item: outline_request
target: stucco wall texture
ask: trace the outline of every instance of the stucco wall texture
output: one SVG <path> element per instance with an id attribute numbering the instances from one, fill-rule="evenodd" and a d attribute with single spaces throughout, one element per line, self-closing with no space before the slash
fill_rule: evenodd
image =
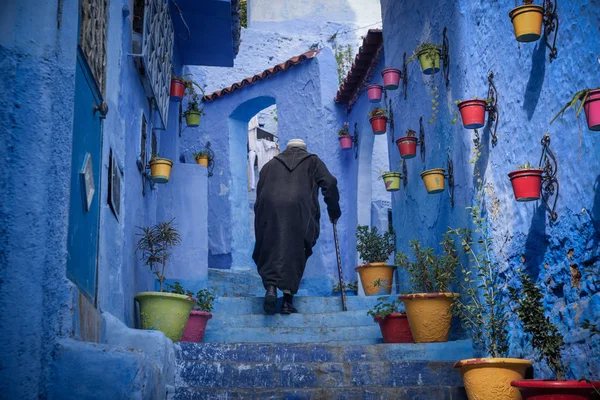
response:
<path id="1" fill-rule="evenodd" d="M 485 214 L 491 226 L 496 258 L 503 272 L 500 278 L 509 285 L 515 285 L 514 274 L 523 268 L 532 274 L 546 296 L 545 303 L 551 320 L 559 325 L 567 343 L 564 357 L 572 378 L 598 377 L 600 373 L 600 338 L 589 338 L 589 332 L 580 328 L 584 318 L 596 323 L 600 321 L 598 270 L 598 244 L 600 240 L 600 159 L 598 155 L 600 136 L 588 130 L 582 116 L 578 122 L 572 109 L 550 127 L 549 121 L 577 90 L 599 87 L 597 58 L 600 54 L 600 1 L 559 1 L 560 28 L 557 41 L 558 58 L 550 64 L 544 41 L 517 44 L 508 12 L 515 6 L 506 2 L 454 1 L 435 2 L 382 0 L 386 65 L 401 68 L 403 52 L 410 53 L 422 41 L 441 43 L 443 29 L 447 26 L 450 49 L 450 85 L 446 88 L 439 73 L 434 80 L 439 87 L 440 111 L 435 125 L 425 125 L 427 149 L 425 166 L 417 158 L 409 161 L 409 183 L 407 189 L 393 194 L 394 226 L 398 233 L 398 249 L 406 252 L 409 238 L 419 237 L 426 245 L 436 245 L 449 225 L 455 227 L 471 225 L 464 207 L 473 203 L 476 184 L 472 168 L 479 168 L 485 185 Z M 558 221 L 549 224 L 543 202 L 519 203 L 515 201 L 507 173 L 528 161 L 536 165 L 542 152 L 540 141 L 546 131 L 552 137 L 551 147 L 558 157 L 560 189 L 557 208 Z M 469 164 L 473 132 L 463 128 L 461 122 L 450 124 L 456 110 L 453 100 L 487 96 L 487 75 L 494 71 L 499 97 L 500 117 L 497 146 L 491 147 L 489 131 L 482 130 L 483 151 L 476 165 Z M 404 100 L 399 92 L 393 94 L 397 133 L 409 127 L 417 129 L 420 115 L 427 121 L 431 112 L 431 96 L 424 84 L 426 79 L 416 62 L 409 65 L 408 100 Z M 456 186 L 456 205 L 451 208 L 447 194 L 427 195 L 419 174 L 425 168 L 445 167 L 447 147 L 452 152 Z M 513 317 L 510 324 L 511 355 L 536 359 L 517 321 Z M 570 266 L 575 263 L 582 275 L 580 287 L 576 287 L 571 280 Z M 543 378 L 552 376 L 544 364 L 536 364 L 536 375 Z M 392 165 L 399 158 L 398 149 L 390 149 Z"/>

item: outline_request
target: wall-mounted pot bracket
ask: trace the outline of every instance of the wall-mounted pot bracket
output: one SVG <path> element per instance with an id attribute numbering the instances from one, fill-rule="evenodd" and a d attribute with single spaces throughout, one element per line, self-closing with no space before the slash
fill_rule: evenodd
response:
<path id="1" fill-rule="evenodd" d="M 543 193 L 541 197 L 549 212 L 549 219 L 551 222 L 556 220 L 559 216 L 556 212 L 556 208 L 559 192 L 559 181 L 557 177 L 558 169 L 558 162 L 554 153 L 550 148 L 550 136 L 546 133 L 542 139 L 541 142 L 543 148 L 538 167 L 542 169 L 542 187 Z"/>
<path id="2" fill-rule="evenodd" d="M 359 136 L 358 123 L 355 122 L 354 127 L 354 134 L 352 137 L 352 141 L 356 160 L 358 158 L 358 154 Z"/>
<path id="3" fill-rule="evenodd" d="M 557 0 L 544 0 L 544 11 L 543 20 L 545 35 L 544 39 L 547 47 L 550 49 L 549 59 L 551 63 L 557 56 L 558 51 L 556 47 L 556 42 L 558 33 L 559 25 L 559 18 L 557 12 Z M 549 39 L 554 32 L 552 40 Z"/>
<path id="4" fill-rule="evenodd" d="M 488 76 L 489 87 L 488 88 L 488 94 L 487 98 L 488 102 L 486 109 L 488 112 L 488 119 L 487 123 L 490 130 L 491 136 L 491 141 L 493 146 L 495 146 L 498 140 L 497 135 L 497 130 L 499 117 L 498 98 L 498 92 L 493 79 L 494 77 L 494 72 L 490 72 Z"/>
<path id="5" fill-rule="evenodd" d="M 449 47 L 449 42 L 446 33 L 448 28 L 444 27 L 443 32 L 442 48 L 440 57 L 443 64 L 442 71 L 445 78 L 446 87 L 448 87 L 450 82 L 449 77 L 450 60 Z"/>
<path id="6" fill-rule="evenodd" d="M 454 180 L 453 167 L 453 163 L 451 155 L 450 148 L 447 148 L 447 153 L 448 157 L 447 162 L 447 167 L 446 172 L 444 176 L 448 181 L 449 194 L 451 202 L 451 205 L 453 208 L 454 204 Z"/>
<path id="7" fill-rule="evenodd" d="M 422 163 L 425 163 L 425 153 L 426 149 L 425 142 L 425 132 L 423 124 L 423 118 L 421 115 L 419 122 L 420 126 L 419 137 L 417 144 L 420 148 L 420 156 Z"/>
<path id="8" fill-rule="evenodd" d="M 406 100 L 407 98 L 408 78 L 406 52 L 404 52 L 403 60 L 402 79 L 402 83 L 404 95 L 404 99 Z"/>

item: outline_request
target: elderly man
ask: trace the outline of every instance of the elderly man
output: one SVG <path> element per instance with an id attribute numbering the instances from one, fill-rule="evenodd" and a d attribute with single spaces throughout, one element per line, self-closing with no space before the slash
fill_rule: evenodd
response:
<path id="1" fill-rule="evenodd" d="M 335 222 L 341 215 L 336 177 L 330 174 L 324 163 L 314 154 L 308 153 L 304 141 L 300 139 L 293 139 L 288 142 L 286 150 L 264 165 L 260 173 L 257 189 L 257 197 L 255 205 L 255 227 L 256 241 L 253 257 L 266 290 L 263 310 L 268 314 L 276 314 L 277 288 L 284 293 L 280 314 L 289 314 L 298 312 L 293 305 L 293 296 L 297 291 L 308 259 L 319 235 L 320 206 L 318 199 L 318 192 L 321 187 L 331 222 Z"/>

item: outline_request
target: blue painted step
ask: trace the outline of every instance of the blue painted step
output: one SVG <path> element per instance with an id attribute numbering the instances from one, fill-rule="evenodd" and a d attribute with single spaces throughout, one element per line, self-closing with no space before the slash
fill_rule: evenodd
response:
<path id="1" fill-rule="evenodd" d="M 242 314 L 237 315 L 219 314 L 213 314 L 213 319 L 209 321 L 211 331 L 226 328 L 236 328 L 241 327 L 254 328 L 265 327 L 269 328 L 286 327 L 303 327 L 307 328 L 314 327 L 326 327 L 379 326 L 374 322 L 373 317 L 367 315 L 366 310 L 354 310 L 341 313 L 301 313 L 288 315 Z"/>

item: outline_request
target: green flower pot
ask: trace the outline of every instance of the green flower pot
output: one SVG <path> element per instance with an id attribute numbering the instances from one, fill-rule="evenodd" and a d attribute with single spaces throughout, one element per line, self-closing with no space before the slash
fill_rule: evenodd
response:
<path id="1" fill-rule="evenodd" d="M 194 111 L 186 111 L 185 115 L 187 127 L 195 127 L 199 126 L 200 122 L 200 112 Z"/>
<path id="2" fill-rule="evenodd" d="M 180 340 L 183 332 L 188 320 L 190 312 L 196 303 L 193 299 L 187 296 L 177 294 L 158 292 L 140 292 L 134 298 L 139 302 L 140 312 L 140 320 L 142 329 L 151 330 L 158 330 L 164 333 L 170 339 L 175 342 Z"/>
<path id="3" fill-rule="evenodd" d="M 432 75 L 440 71 L 440 50 L 430 49 L 417 53 L 420 62 L 421 68 L 423 73 L 427 75 Z"/>

